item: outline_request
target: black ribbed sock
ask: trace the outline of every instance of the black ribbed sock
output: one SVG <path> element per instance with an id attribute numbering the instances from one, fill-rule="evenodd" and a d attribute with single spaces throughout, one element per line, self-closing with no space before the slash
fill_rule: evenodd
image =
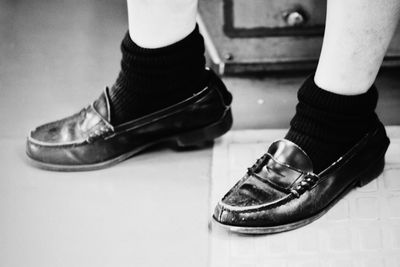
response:
<path id="1" fill-rule="evenodd" d="M 149 49 L 140 47 L 133 42 L 127 32 L 121 44 L 122 55 L 121 70 L 117 79 L 110 91 L 111 107 L 111 117 L 113 124 L 117 125 L 163 108 L 180 101 L 199 91 L 205 86 L 206 80 L 204 49 L 204 41 L 197 26 L 194 31 L 181 41 L 165 47 L 154 49 Z"/>
<path id="2" fill-rule="evenodd" d="M 310 76 L 298 91 L 298 98 L 299 102 L 296 108 L 296 113 L 290 124 L 291 126 L 285 138 L 297 144 L 308 154 L 312 161 L 314 166 L 314 172 L 318 173 L 334 162 L 356 143 L 371 127 L 377 124 L 378 120 L 375 110 L 377 104 L 378 94 L 376 87 L 372 86 L 366 93 L 360 95 L 350 96 L 340 95 L 329 92 L 318 87 L 314 82 L 314 76 Z"/>

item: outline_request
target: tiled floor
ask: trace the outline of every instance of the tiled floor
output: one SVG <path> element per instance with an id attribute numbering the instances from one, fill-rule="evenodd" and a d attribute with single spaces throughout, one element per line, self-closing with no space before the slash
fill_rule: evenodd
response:
<path id="1" fill-rule="evenodd" d="M 400 127 L 388 127 L 388 133 L 391 138 L 391 144 L 387 153 L 385 170 L 381 176 L 364 187 L 355 189 L 330 210 L 327 214 L 317 221 L 298 230 L 274 235 L 247 237 L 228 233 L 214 225 L 210 239 L 211 266 L 254 267 L 269 266 L 364 266 L 400 266 Z M 214 148 L 212 174 L 210 215 L 212 209 L 224 193 L 231 188 L 236 181 L 243 176 L 246 168 L 266 151 L 270 143 L 282 136 L 285 132 L 278 130 L 249 130 L 229 132 Z"/>

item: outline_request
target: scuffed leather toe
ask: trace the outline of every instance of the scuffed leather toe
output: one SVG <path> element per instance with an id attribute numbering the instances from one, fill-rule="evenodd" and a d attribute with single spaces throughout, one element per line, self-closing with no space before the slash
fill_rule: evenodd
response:
<path id="1" fill-rule="evenodd" d="M 389 140 L 382 124 L 378 124 L 361 139 L 346 153 L 319 174 L 313 173 L 312 162 L 305 152 L 295 144 L 285 139 L 273 143 L 266 154 L 261 158 L 250 168 L 245 176 L 227 193 L 217 205 L 214 211 L 213 218 L 219 223 L 231 230 L 243 233 L 272 233 L 290 230 L 303 226 L 319 218 L 356 185 L 362 185 L 375 178 L 382 172 L 384 164 L 384 156 L 389 144 Z"/>
<path id="2" fill-rule="evenodd" d="M 28 139 L 29 142 L 45 144 L 53 144 L 70 142 L 84 138 L 81 131 L 77 131 L 79 128 L 79 121 L 83 120 L 82 115 L 83 111 L 73 115 L 64 119 L 45 124 L 38 127 L 30 133 Z"/>
<path id="3" fill-rule="evenodd" d="M 95 157 L 86 157 L 89 155 L 97 155 L 93 148 L 88 147 L 81 149 L 84 145 L 89 143 L 94 138 L 113 134 L 113 128 L 107 120 L 109 113 L 107 108 L 100 108 L 108 105 L 108 95 L 107 88 L 94 103 L 83 109 L 79 112 L 63 119 L 48 123 L 40 126 L 33 130 L 28 137 L 26 145 L 26 153 L 32 159 L 39 162 L 43 162 L 49 164 L 62 164 L 66 165 L 85 164 L 89 164 L 95 162 Z"/>

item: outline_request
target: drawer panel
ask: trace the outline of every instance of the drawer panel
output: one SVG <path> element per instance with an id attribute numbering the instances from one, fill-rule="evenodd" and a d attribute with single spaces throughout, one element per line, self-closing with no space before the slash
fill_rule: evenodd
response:
<path id="1" fill-rule="evenodd" d="M 323 30 L 326 11 L 326 0 L 199 0 L 199 24 L 205 38 L 209 59 L 210 66 L 215 68 L 219 73 L 232 74 L 246 72 L 256 72 L 282 70 L 312 69 L 316 67 L 322 45 Z M 384 66 L 400 66 L 400 27 L 398 27 L 384 61 Z M 285 20 L 284 12 L 288 11 L 299 10 L 305 14 L 305 22 L 300 25 L 292 25 Z"/>
<path id="2" fill-rule="evenodd" d="M 323 34 L 324 25 L 324 21 L 326 13 L 326 1 L 302 0 L 223 0 L 224 26 L 224 30 L 227 35 L 233 38 L 264 37 L 271 36 L 287 36 L 310 35 L 319 35 Z"/>

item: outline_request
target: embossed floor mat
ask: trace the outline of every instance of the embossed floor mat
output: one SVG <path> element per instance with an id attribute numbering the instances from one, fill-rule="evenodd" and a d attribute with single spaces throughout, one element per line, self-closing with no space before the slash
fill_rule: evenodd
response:
<path id="1" fill-rule="evenodd" d="M 245 236 L 229 233 L 222 229 L 215 227 L 211 227 L 210 244 L 210 266 L 214 267 L 233 266 L 231 267 L 298 266 L 400 266 L 400 126 L 387 127 L 388 134 L 391 140 L 391 144 L 386 155 L 386 165 L 383 173 L 380 177 L 364 187 L 353 190 L 326 214 L 318 220 L 300 229 L 284 233 L 261 236 Z M 212 172 L 210 214 L 218 201 L 236 181 L 244 175 L 246 168 L 251 166 L 255 160 L 265 153 L 270 143 L 284 136 L 285 130 L 244 130 L 242 131 L 233 131 L 221 138 L 214 146 Z"/>

